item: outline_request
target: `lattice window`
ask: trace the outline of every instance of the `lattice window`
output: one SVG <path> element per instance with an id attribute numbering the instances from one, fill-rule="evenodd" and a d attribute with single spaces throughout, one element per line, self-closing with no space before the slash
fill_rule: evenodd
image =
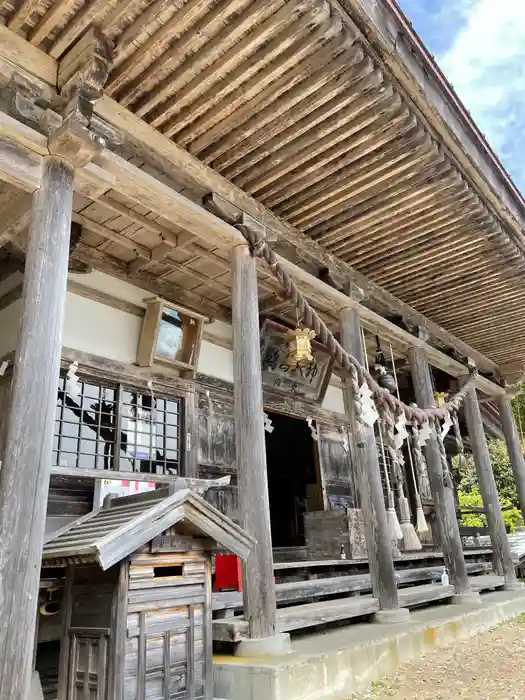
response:
<path id="1" fill-rule="evenodd" d="M 178 397 L 165 398 L 127 388 L 120 384 L 109 384 L 81 377 L 78 383 L 78 393 L 70 394 L 65 373 L 60 379 L 56 411 L 53 453 L 53 466 L 172 475 L 180 474 L 181 440 L 181 401 Z"/>

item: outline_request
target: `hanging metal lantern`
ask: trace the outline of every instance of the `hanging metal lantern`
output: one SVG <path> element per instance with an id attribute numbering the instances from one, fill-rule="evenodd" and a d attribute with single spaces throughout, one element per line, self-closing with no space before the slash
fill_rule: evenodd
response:
<path id="1" fill-rule="evenodd" d="M 396 384 L 394 376 L 388 372 L 385 366 L 376 364 L 374 367 L 375 373 L 375 378 L 380 387 L 386 389 L 392 394 L 396 393 Z"/>
<path id="2" fill-rule="evenodd" d="M 385 357 L 380 344 L 379 337 L 376 335 L 376 352 L 374 370 L 375 374 L 375 378 L 380 387 L 385 389 L 393 394 L 396 392 L 397 388 L 395 377 L 387 370 L 386 361 Z"/>
<path id="3" fill-rule="evenodd" d="M 300 368 L 307 368 L 316 363 L 312 353 L 311 341 L 315 338 L 316 334 L 312 329 L 297 327 L 295 330 L 289 330 L 286 334 L 285 339 L 288 345 L 288 352 L 286 358 L 286 364 L 292 370 Z"/>
<path id="4" fill-rule="evenodd" d="M 440 408 L 441 407 L 447 402 L 448 396 L 446 392 L 434 392 L 434 399 L 436 407 Z"/>

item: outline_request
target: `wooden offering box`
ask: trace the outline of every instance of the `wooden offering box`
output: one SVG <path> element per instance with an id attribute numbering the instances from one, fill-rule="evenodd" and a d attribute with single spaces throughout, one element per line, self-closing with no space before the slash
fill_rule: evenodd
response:
<path id="1" fill-rule="evenodd" d="M 180 491 L 170 496 L 166 490 L 157 490 L 149 493 L 114 499 L 108 507 L 84 516 L 56 533 L 44 546 L 43 563 L 44 567 L 67 567 L 64 600 L 64 622 L 61 643 L 58 696 L 64 700 L 206 700 L 212 699 L 212 649 L 211 554 L 214 546 L 228 550 L 245 560 L 255 542 L 243 530 L 191 491 Z"/>

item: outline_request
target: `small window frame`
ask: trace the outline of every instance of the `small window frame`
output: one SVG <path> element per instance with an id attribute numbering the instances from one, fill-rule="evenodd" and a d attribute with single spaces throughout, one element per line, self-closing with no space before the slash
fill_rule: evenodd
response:
<path id="1" fill-rule="evenodd" d="M 151 367 L 155 362 L 177 369 L 181 377 L 187 379 L 193 379 L 196 373 L 199 359 L 204 323 L 209 318 L 171 302 L 164 300 L 159 297 L 153 297 L 144 300 L 146 304 L 146 310 L 140 337 L 137 355 L 137 365 L 141 367 Z M 172 359 L 158 352 L 159 339 L 163 317 L 171 313 L 176 312 L 180 318 L 182 327 L 181 357 Z"/>
<path id="2" fill-rule="evenodd" d="M 154 482 L 164 483 L 184 477 L 194 477 L 196 473 L 197 445 L 198 441 L 196 433 L 196 394 L 193 386 L 183 381 L 171 379 L 166 375 L 166 382 L 158 375 L 155 381 L 155 394 L 164 399 L 178 400 L 179 404 L 180 428 L 179 471 L 177 475 L 152 474 Z M 122 371 L 114 365 L 109 372 L 105 366 L 105 362 L 94 356 L 84 356 L 76 372 L 83 381 L 102 386 L 112 386 L 117 390 L 145 393 L 150 391 L 147 382 L 131 375 L 122 366 Z M 119 478 L 115 475 L 122 475 L 122 478 L 145 480 L 150 478 L 147 472 L 125 471 L 114 469 L 86 468 L 77 466 L 65 467 L 61 465 L 53 465 L 51 473 L 72 476 L 79 476 L 96 479 Z M 61 367 L 61 371 L 67 370 L 72 359 L 63 356 Z"/>

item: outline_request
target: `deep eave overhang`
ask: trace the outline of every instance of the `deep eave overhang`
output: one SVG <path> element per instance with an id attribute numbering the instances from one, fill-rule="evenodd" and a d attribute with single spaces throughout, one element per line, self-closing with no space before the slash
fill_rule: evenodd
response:
<path id="1" fill-rule="evenodd" d="M 507 223 L 516 237 L 525 243 L 525 199 L 450 83 L 395 0 L 331 0 L 340 6 L 348 21 L 357 26 L 380 60 L 427 120 L 430 127 L 437 131 L 472 181 L 489 200 L 503 221 Z"/>

